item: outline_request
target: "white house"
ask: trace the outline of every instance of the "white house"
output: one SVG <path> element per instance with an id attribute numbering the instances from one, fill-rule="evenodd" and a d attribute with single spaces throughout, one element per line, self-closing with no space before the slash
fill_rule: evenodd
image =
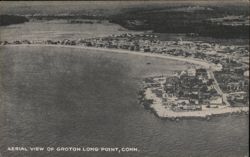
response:
<path id="1" fill-rule="evenodd" d="M 249 77 L 249 71 L 248 70 L 244 72 L 244 76 Z"/>
<path id="2" fill-rule="evenodd" d="M 219 63 L 217 65 L 216 63 L 215 70 L 218 71 L 222 71 L 223 67 L 223 65 Z"/>
<path id="3" fill-rule="evenodd" d="M 210 104 L 213 105 L 220 105 L 224 102 L 223 101 L 221 96 L 214 96 L 210 98 Z"/>
<path id="4" fill-rule="evenodd" d="M 196 76 L 196 69 L 192 68 L 188 69 L 187 72 L 188 76 Z"/>

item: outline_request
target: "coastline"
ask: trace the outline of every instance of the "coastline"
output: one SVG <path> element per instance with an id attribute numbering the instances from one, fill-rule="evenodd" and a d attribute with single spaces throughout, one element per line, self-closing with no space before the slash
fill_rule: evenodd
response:
<path id="1" fill-rule="evenodd" d="M 193 59 L 181 57 L 177 57 L 164 55 L 153 53 L 147 53 L 143 52 L 133 51 L 118 49 L 103 48 L 91 47 L 83 46 L 79 46 L 73 45 L 75 46 L 65 45 L 55 45 L 37 44 L 12 44 L 10 45 L 0 45 L 3 46 L 23 46 L 30 47 L 41 46 L 50 47 L 67 48 L 75 48 L 88 50 L 105 51 L 109 52 L 125 54 L 129 54 L 143 56 L 159 58 L 164 59 L 176 60 L 184 62 L 186 62 L 202 66 L 205 68 L 209 68 L 214 65 L 211 65 L 213 64 L 197 59 Z"/>
<path id="2" fill-rule="evenodd" d="M 248 113 L 249 111 L 249 107 L 231 107 L 227 105 L 224 105 L 218 108 L 202 108 L 202 111 L 189 111 L 175 112 L 169 109 L 166 109 L 165 106 L 160 103 L 160 101 L 155 101 L 150 104 L 147 104 L 146 108 L 151 110 L 157 117 L 162 118 L 176 119 L 183 118 L 209 118 L 212 116 L 229 114 L 238 113 Z M 181 57 L 168 56 L 159 54 L 155 54 L 142 52 L 138 52 L 126 50 L 116 49 L 103 48 L 91 47 L 82 46 L 56 45 L 34 44 L 22 44 L 20 45 L 16 44 L 18 45 L 6 45 L 2 46 L 13 47 L 21 46 L 24 47 L 37 47 L 35 46 L 43 47 L 47 47 L 68 48 L 73 48 L 89 50 L 101 51 L 108 52 L 125 54 L 129 54 L 143 56 L 153 57 L 158 58 L 175 60 L 194 64 L 199 65 L 207 69 L 211 68 L 213 65 L 210 63 L 197 59 L 193 59 Z M 147 88 L 146 90 L 145 88 L 143 95 L 145 96 L 141 98 L 141 102 L 144 106 L 145 108 L 145 101 L 148 100 L 157 100 L 157 99 L 154 93 L 150 92 L 151 89 Z"/>
<path id="3" fill-rule="evenodd" d="M 239 113 L 249 113 L 249 107 L 231 107 L 224 105 L 218 108 L 207 108 L 204 106 L 202 106 L 202 110 L 200 111 L 187 111 L 175 112 L 169 109 L 165 108 L 161 103 L 154 93 L 152 93 L 150 88 L 148 88 L 144 91 L 143 96 L 141 92 L 141 97 L 140 101 L 144 106 L 145 108 L 150 110 L 158 117 L 164 119 L 174 119 L 191 118 L 203 118 L 210 119 L 210 117 L 219 115 L 223 115 Z M 153 100 L 152 104 L 147 102 L 151 100 Z"/>

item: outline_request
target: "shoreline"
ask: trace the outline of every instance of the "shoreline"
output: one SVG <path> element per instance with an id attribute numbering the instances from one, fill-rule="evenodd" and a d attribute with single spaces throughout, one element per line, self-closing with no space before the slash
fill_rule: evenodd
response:
<path id="1" fill-rule="evenodd" d="M 205 108 L 205 110 L 197 111 L 185 111 L 177 112 L 167 109 L 163 105 L 159 103 L 160 102 L 156 103 L 147 104 L 147 106 L 145 106 L 145 102 L 148 100 L 152 99 L 152 97 L 155 97 L 153 93 L 147 93 L 146 89 L 145 89 L 143 94 L 140 94 L 140 102 L 145 108 L 150 110 L 158 117 L 162 119 L 169 119 L 190 118 L 210 118 L 211 116 L 231 114 L 238 113 L 249 113 L 249 107 L 231 107 L 227 105 L 223 105 L 222 107 L 218 108 Z M 168 56 L 159 54 L 155 54 L 142 52 L 138 52 L 126 50 L 118 49 L 101 48 L 93 47 L 80 46 L 58 45 L 33 44 L 23 44 L 19 45 L 17 44 L 15 45 L 3 45 L 4 48 L 4 46 L 11 47 L 16 47 L 20 46 L 25 47 L 47 47 L 68 48 L 73 48 L 89 50 L 93 50 L 97 51 L 108 52 L 124 54 L 129 54 L 143 56 L 153 57 L 158 58 L 175 60 L 194 64 L 199 65 L 206 68 L 207 69 L 211 68 L 213 66 L 212 64 L 205 61 L 200 60 L 181 57 Z"/>
<path id="2" fill-rule="evenodd" d="M 153 53 L 147 53 L 143 52 L 126 50 L 120 49 L 101 48 L 95 47 L 79 46 L 73 45 L 75 46 L 65 45 L 55 45 L 37 44 L 10 44 L 8 45 L 1 45 L 0 48 L 1 46 L 14 47 L 22 46 L 25 47 L 33 47 L 37 46 L 42 47 L 50 47 L 67 48 L 75 48 L 79 49 L 92 50 L 108 52 L 124 54 L 129 54 L 141 56 L 153 57 L 158 58 L 165 59 L 176 60 L 184 62 L 186 62 L 202 66 L 202 67 L 209 68 L 213 66 L 213 64 L 203 61 L 199 59 L 179 57 L 177 57 L 166 55 L 159 54 Z"/>
<path id="3" fill-rule="evenodd" d="M 149 110 L 159 118 L 162 119 L 170 119 L 175 120 L 190 118 L 195 118 L 210 119 L 210 117 L 224 115 L 242 113 L 249 113 L 249 107 L 232 107 L 224 105 L 218 108 L 207 108 L 204 106 L 202 106 L 202 110 L 198 111 L 184 111 L 176 112 L 169 109 L 166 109 L 164 105 L 162 105 L 160 101 L 157 101 L 158 98 L 152 93 L 150 88 L 145 88 L 147 89 L 142 90 L 140 94 L 140 99 L 139 97 L 140 102 L 144 107 L 145 109 Z M 152 102 L 149 101 L 152 100 Z"/>

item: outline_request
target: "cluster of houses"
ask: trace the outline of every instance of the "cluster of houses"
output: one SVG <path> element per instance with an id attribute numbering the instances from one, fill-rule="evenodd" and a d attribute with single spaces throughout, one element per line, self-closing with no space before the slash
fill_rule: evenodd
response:
<path id="1" fill-rule="evenodd" d="M 148 34 L 134 34 L 126 33 L 119 35 L 113 35 L 105 37 L 94 38 L 86 39 L 70 40 L 66 39 L 53 41 L 54 40 L 36 41 L 28 41 L 28 40 L 8 42 L 9 41 L 0 41 L 0 45 L 13 44 L 39 44 L 70 45 L 74 45 L 94 47 L 98 47 L 118 49 L 124 49 L 132 51 L 138 51 L 163 54 L 175 56 L 190 57 L 205 60 L 212 63 L 219 64 L 226 64 L 227 59 L 231 56 L 231 60 L 238 60 L 241 58 L 245 57 L 245 58 L 249 57 L 249 46 L 229 46 L 221 45 L 214 43 L 208 43 L 200 41 L 184 41 L 181 39 L 178 41 L 160 41 L 156 35 Z"/>
<path id="2" fill-rule="evenodd" d="M 236 62 L 229 62 L 226 67 L 221 70 L 223 71 L 218 71 L 214 72 L 214 75 L 220 86 L 223 92 L 228 94 L 228 101 L 229 99 L 231 105 L 236 106 L 249 106 L 249 71 L 248 67 L 244 67 Z"/>
<path id="3" fill-rule="evenodd" d="M 159 77 L 149 78 L 145 80 L 146 84 L 147 84 L 147 88 L 151 88 L 152 91 L 165 107 L 173 111 L 179 112 L 183 111 L 187 111 L 202 110 L 203 106 L 210 108 L 216 108 L 224 104 L 222 95 L 221 97 L 214 88 L 214 80 L 210 78 L 210 77 L 206 69 L 200 68 L 197 69 L 193 68 L 189 68 L 188 70 L 179 72 L 174 75 L 170 77 Z"/>
<path id="4" fill-rule="evenodd" d="M 201 110 L 203 104 L 207 107 L 218 107 L 219 105 L 223 105 L 223 101 L 222 96 L 218 94 L 216 90 L 214 88 L 214 80 L 210 78 L 208 73 L 206 69 L 198 68 L 200 69 L 190 68 L 186 71 L 182 71 L 177 75 L 166 79 L 165 88 L 164 86 L 165 93 L 164 97 L 166 100 L 166 105 L 167 105 L 171 106 L 173 110 L 177 111 L 186 110 Z"/>
<path id="5" fill-rule="evenodd" d="M 249 58 L 249 45 L 243 45 L 233 46 L 235 45 L 227 46 L 214 43 L 208 43 L 200 41 L 184 41 L 181 39 L 178 41 L 162 41 L 157 39 L 159 38 L 155 35 L 145 34 L 131 34 L 127 33 L 120 35 L 112 35 L 107 37 L 87 39 L 84 40 L 80 39 L 71 43 L 67 44 L 76 45 L 74 44 L 80 45 L 96 47 L 100 47 L 118 49 L 123 49 L 133 51 L 139 51 L 143 52 L 156 53 L 166 55 L 195 58 L 207 61 L 208 62 L 213 63 L 217 66 L 217 71 L 221 71 L 225 67 L 226 69 L 229 60 L 234 61 L 243 62 L 242 59 Z"/>

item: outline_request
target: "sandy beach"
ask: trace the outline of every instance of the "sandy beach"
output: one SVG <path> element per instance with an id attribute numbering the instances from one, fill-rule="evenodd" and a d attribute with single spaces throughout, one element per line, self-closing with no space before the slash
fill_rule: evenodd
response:
<path id="1" fill-rule="evenodd" d="M 180 57 L 170 56 L 160 54 L 150 53 L 141 52 L 118 49 L 102 48 L 93 47 L 79 46 L 73 45 L 75 46 L 63 45 L 55 45 L 37 44 L 26 44 L 16 45 L 12 44 L 10 45 L 4 45 L 7 46 L 24 46 L 28 47 L 30 46 L 34 47 L 39 46 L 53 47 L 64 48 L 73 48 L 89 50 L 104 51 L 113 52 L 115 53 L 130 54 L 142 56 L 154 57 L 158 58 L 167 59 L 176 60 L 184 62 L 186 62 L 194 64 L 199 65 L 205 68 L 209 68 L 213 66 L 213 64 L 197 59 Z"/>

